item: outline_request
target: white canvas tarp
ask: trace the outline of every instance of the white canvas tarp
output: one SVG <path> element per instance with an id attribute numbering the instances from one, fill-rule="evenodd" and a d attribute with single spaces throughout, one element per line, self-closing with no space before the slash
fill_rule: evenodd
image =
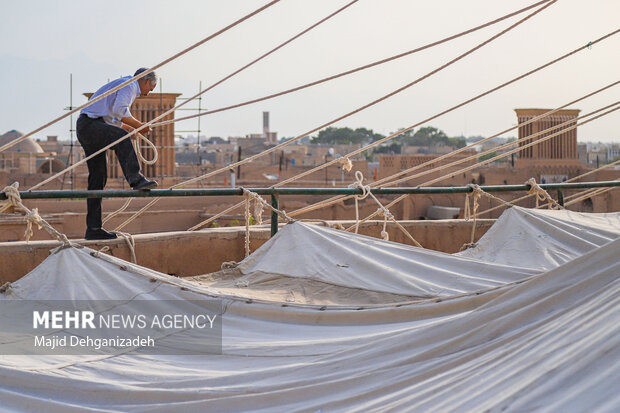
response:
<path id="1" fill-rule="evenodd" d="M 538 270 L 549 269 L 568 262 L 593 249 L 620 237 L 620 213 L 582 213 L 566 210 L 529 209 L 514 207 L 504 212 L 498 220 L 477 243 L 476 247 L 464 251 L 455 255 L 474 258 L 487 262 L 498 263 L 513 266 L 533 268 Z"/>
<path id="2" fill-rule="evenodd" d="M 53 255 L 0 296 L 1 300 L 87 299 L 146 300 L 189 300 L 202 296 L 221 296 L 224 302 L 223 355 L 175 356 L 128 354 L 109 356 L 1 356 L 0 361 L 0 398 L 3 409 L 19 411 L 362 411 L 617 411 L 620 407 L 617 385 L 620 380 L 620 239 L 591 246 L 564 263 L 558 262 L 549 270 L 516 268 L 512 274 L 504 263 L 485 264 L 479 260 L 420 250 L 410 259 L 403 248 L 349 234 L 339 238 L 337 231 L 289 225 L 295 237 L 317 237 L 316 262 L 290 246 L 282 256 L 299 256 L 298 266 L 313 265 L 317 272 L 286 273 L 260 255 L 249 258 L 239 266 L 243 270 L 277 271 L 288 277 L 327 277 L 336 264 L 354 266 L 357 276 L 325 281 L 381 291 L 406 289 L 411 294 L 428 293 L 434 298 L 356 308 L 262 301 L 221 295 L 216 289 L 191 281 L 178 279 L 110 257 L 94 258 L 88 249 L 65 249 Z M 489 267 L 483 281 L 463 282 L 458 274 L 472 275 Z M 169 338 L 168 344 L 183 347 L 188 337 L 181 332 Z M 283 231 L 261 249 L 266 255 L 288 233 Z M 338 256 L 336 262 L 325 261 L 338 247 L 356 257 Z M 571 221 L 563 212 L 534 212 L 538 215 Z M 433 280 L 423 269 L 440 276 L 438 290 L 428 287 Z M 399 277 L 393 276 L 389 258 L 394 256 Z M 488 282 L 494 287 L 477 291 L 480 282 Z M 450 287 L 460 294 L 443 296 Z M 594 245 L 589 233 L 583 239 Z M 372 268 L 364 273 L 364 261 Z M 525 280 L 510 282 L 524 274 Z M 598 233 L 594 225 L 587 230 Z"/>

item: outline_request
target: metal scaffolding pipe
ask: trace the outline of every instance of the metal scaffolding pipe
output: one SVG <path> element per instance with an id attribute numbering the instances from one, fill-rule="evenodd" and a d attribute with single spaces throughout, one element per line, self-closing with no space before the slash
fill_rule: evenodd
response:
<path id="1" fill-rule="evenodd" d="M 212 189 L 157 189 L 140 191 L 130 190 L 52 190 L 23 191 L 19 193 L 22 199 L 70 199 L 103 198 L 152 197 L 177 197 L 200 196 L 243 196 L 243 188 L 214 188 Z M 246 188 L 260 195 L 349 195 L 362 194 L 362 190 L 358 188 L 280 188 Z M 372 188 L 371 192 L 376 195 L 427 194 L 451 194 L 472 192 L 472 188 L 468 186 L 456 186 L 454 187 L 406 187 L 384 188 Z M 546 190 L 563 190 L 608 187 L 620 187 L 620 181 L 600 181 L 593 182 L 539 184 L 540 187 Z M 483 191 L 490 192 L 527 191 L 532 187 L 528 184 L 520 185 L 499 185 L 479 186 Z M 5 192 L 0 192 L 0 200 L 7 200 Z"/>

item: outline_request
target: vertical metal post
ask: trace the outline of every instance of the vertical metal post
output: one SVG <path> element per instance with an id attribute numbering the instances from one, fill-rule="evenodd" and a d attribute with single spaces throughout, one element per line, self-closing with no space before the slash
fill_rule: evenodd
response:
<path id="1" fill-rule="evenodd" d="M 199 115 L 197 118 L 197 147 L 198 145 L 197 153 L 198 175 L 201 175 L 200 170 L 202 164 L 201 159 L 200 135 L 201 130 L 200 125 L 200 121 L 201 117 Z M 198 103 L 198 113 L 202 112 L 201 111 L 201 105 L 202 95 L 199 95 L 198 99 L 197 97 Z M 199 82 L 199 93 L 203 92 L 202 91 L 202 84 L 200 80 Z"/>
<path id="2" fill-rule="evenodd" d="M 238 157 L 237 162 L 240 162 L 241 160 L 242 152 L 242 148 L 240 144 L 238 146 Z M 238 165 L 237 168 L 237 178 L 240 182 L 241 177 L 241 173 L 240 169 L 241 165 Z"/>
<path id="3" fill-rule="evenodd" d="M 71 114 L 70 117 L 70 149 L 68 163 L 70 167 L 73 163 L 73 154 L 74 139 L 73 130 L 74 132 L 73 118 Z M 72 101 L 72 73 L 70 73 L 70 110 L 73 110 Z M 70 174 L 71 180 L 71 189 L 74 190 L 74 180 L 75 182 L 74 170 L 72 169 Z M 64 178 L 63 183 L 64 185 Z"/>
<path id="4" fill-rule="evenodd" d="M 158 79 L 159 87 L 159 96 L 160 100 L 159 113 L 162 113 L 166 111 L 163 106 L 163 82 L 161 78 Z M 166 164 L 162 162 L 155 165 L 154 168 L 154 174 L 156 173 L 157 167 L 159 167 L 160 173 L 160 178 L 163 185 L 164 177 L 164 169 Z M 164 157 L 165 150 L 164 139 L 165 133 L 162 129 L 161 135 L 161 139 L 160 152 L 162 155 L 162 160 Z M 153 137 L 155 136 L 153 133 Z M 174 136 L 173 139 L 174 142 Z M 166 162 L 167 164 L 167 159 Z"/>
<path id="5" fill-rule="evenodd" d="M 278 231 L 278 214 L 274 211 L 272 211 L 271 218 L 271 236 L 273 237 Z M 275 209 L 279 209 L 278 195 L 276 194 L 272 194 L 271 197 L 271 206 Z"/>
<path id="6" fill-rule="evenodd" d="M 564 206 L 564 198 L 562 190 L 558 189 L 557 194 L 558 204 L 562 206 Z"/>

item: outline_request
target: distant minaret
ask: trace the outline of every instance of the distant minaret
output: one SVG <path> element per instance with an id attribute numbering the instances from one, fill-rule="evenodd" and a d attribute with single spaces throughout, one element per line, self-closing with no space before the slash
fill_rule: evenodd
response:
<path id="1" fill-rule="evenodd" d="M 272 143 L 270 142 L 269 125 L 269 112 L 267 111 L 268 112 L 263 112 L 263 135 L 266 140 L 267 143 Z"/>

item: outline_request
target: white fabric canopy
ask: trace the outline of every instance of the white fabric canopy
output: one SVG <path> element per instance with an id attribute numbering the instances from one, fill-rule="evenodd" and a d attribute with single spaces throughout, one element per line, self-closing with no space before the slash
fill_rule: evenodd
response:
<path id="1" fill-rule="evenodd" d="M 493 256 L 492 262 L 417 249 L 303 224 L 289 225 L 239 266 L 240 276 L 247 277 L 252 271 L 364 289 L 430 296 L 434 298 L 359 307 L 272 302 L 225 296 L 210 286 L 169 276 L 107 256 L 94 258 L 88 249 L 66 249 L 52 255 L 28 275 L 13 284 L 0 300 L 98 299 L 131 300 L 189 300 L 206 295 L 224 297 L 223 354 L 207 356 L 161 356 L 138 354 L 103 356 L 1 356 L 0 361 L 0 398 L 2 409 L 20 411 L 365 411 L 619 411 L 620 399 L 616 384 L 620 381 L 620 239 L 595 216 L 554 211 L 517 211 L 524 220 L 540 220 L 551 224 L 537 226 L 538 234 L 513 227 L 514 237 L 501 238 L 501 226 L 514 225 L 515 209 L 496 223 L 497 238 L 518 247 L 526 268 L 509 268 L 511 254 L 488 238 L 478 246 L 478 257 Z M 188 337 L 181 332 L 169 338 L 169 345 L 183 346 Z M 553 252 L 563 248 L 562 259 L 552 254 L 538 254 L 541 245 Z M 618 223 L 618 213 L 601 218 Z M 542 256 L 540 267 L 533 261 Z"/>
<path id="2" fill-rule="evenodd" d="M 512 207 L 504 212 L 498 220 L 478 242 L 476 247 L 457 254 L 462 257 L 470 257 L 489 262 L 536 269 L 551 269 L 568 262 L 593 249 L 620 237 L 620 213 L 582 213 L 566 210 L 527 209 L 518 207 Z"/>
<path id="3" fill-rule="evenodd" d="M 239 265 L 238 270 L 245 275 L 268 273 L 274 275 L 310 279 L 346 287 L 353 287 L 367 290 L 421 297 L 447 296 L 489 288 L 525 278 L 540 271 L 536 270 L 486 262 L 378 239 L 315 225 L 297 222 L 286 226 L 272 240 L 261 247 Z"/>

